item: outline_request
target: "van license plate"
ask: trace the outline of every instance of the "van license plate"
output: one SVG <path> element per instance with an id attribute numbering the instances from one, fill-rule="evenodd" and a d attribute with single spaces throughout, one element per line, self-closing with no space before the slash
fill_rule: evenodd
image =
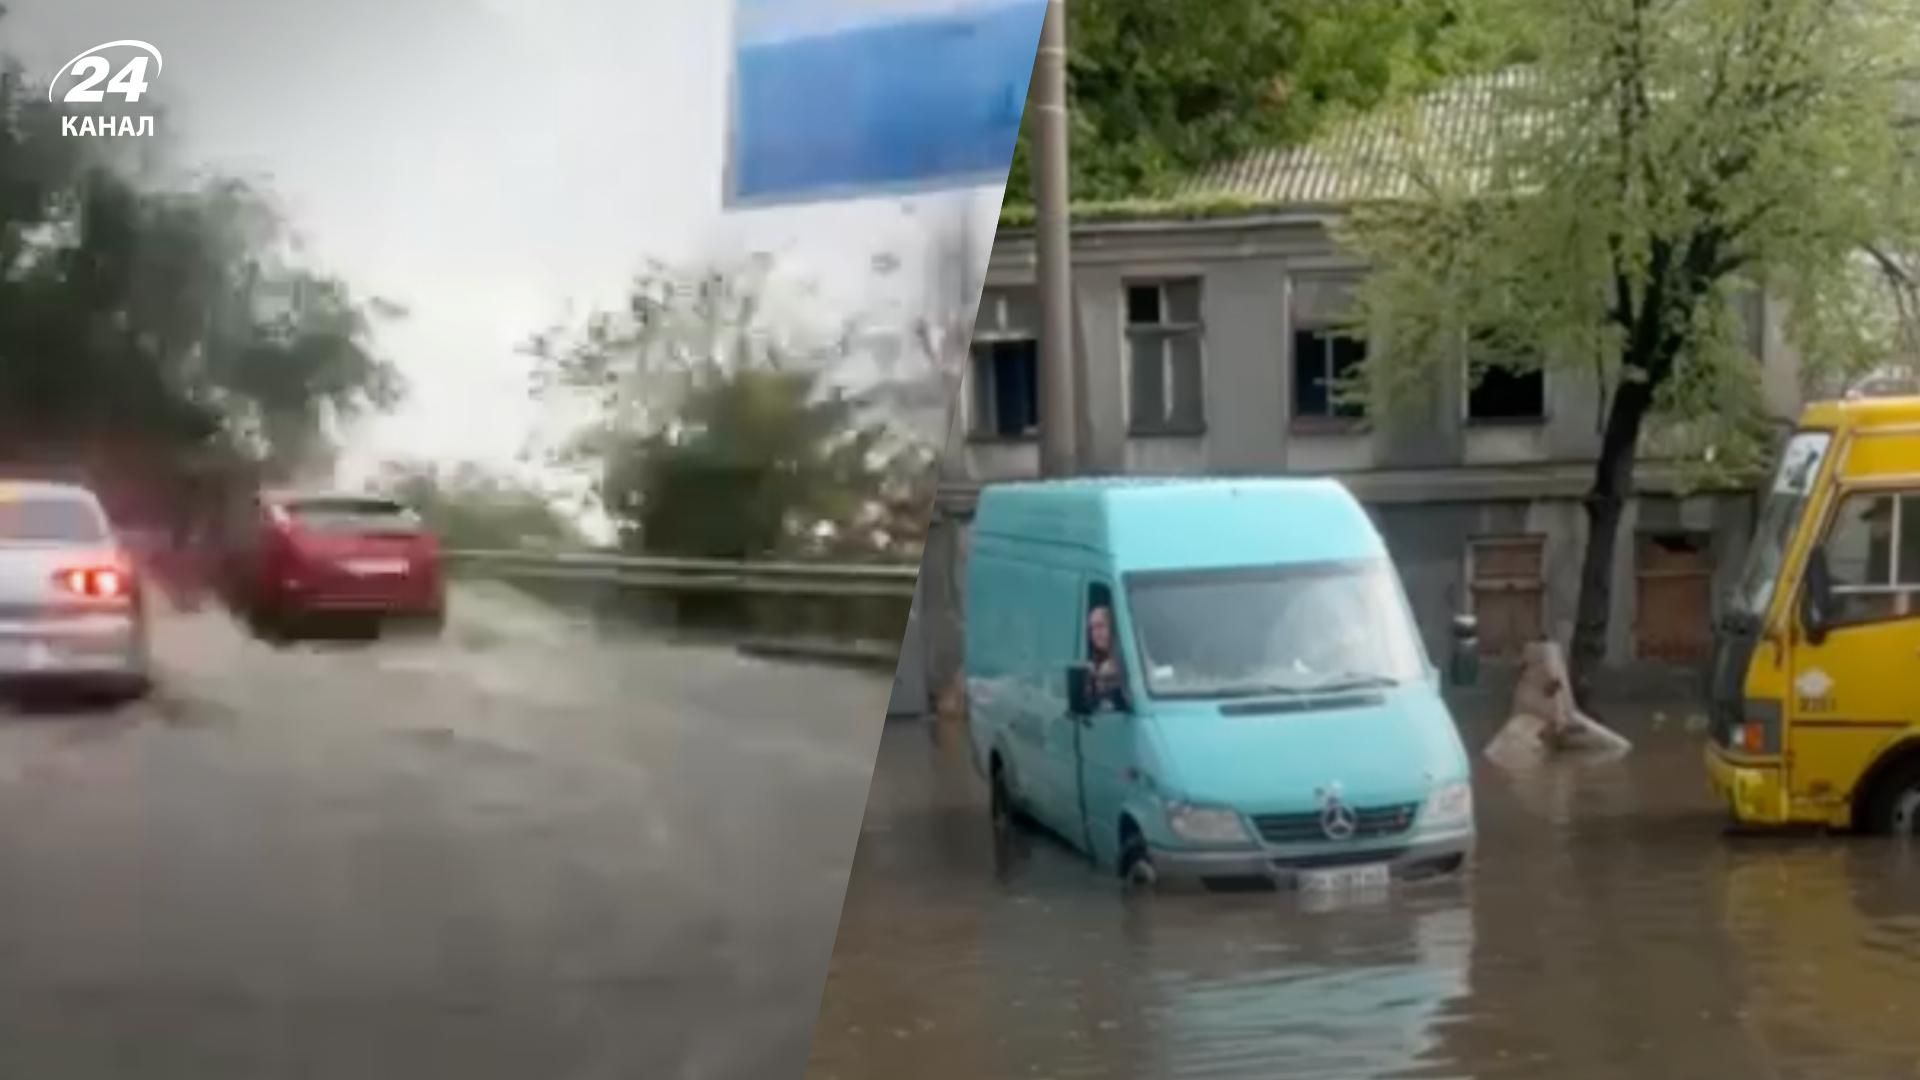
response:
<path id="1" fill-rule="evenodd" d="M 1315 892 L 1338 892 L 1380 889 L 1391 883 L 1390 867 L 1385 863 L 1339 868 L 1307 870 L 1300 872 L 1299 885 L 1303 890 Z"/>
<path id="2" fill-rule="evenodd" d="M 383 576 L 405 574 L 408 565 L 405 560 L 393 559 L 361 559 L 346 561 L 345 566 L 349 572 L 359 576 Z"/>

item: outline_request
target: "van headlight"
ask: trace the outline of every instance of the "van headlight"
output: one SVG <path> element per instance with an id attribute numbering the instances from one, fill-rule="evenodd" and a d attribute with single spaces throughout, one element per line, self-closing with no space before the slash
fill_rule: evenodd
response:
<path id="1" fill-rule="evenodd" d="M 1436 787 L 1427 797 L 1421 813 L 1421 823 L 1429 825 L 1445 825 L 1463 823 L 1472 817 L 1473 806 L 1471 785 L 1465 782 L 1453 782 Z"/>
<path id="2" fill-rule="evenodd" d="M 1169 807 L 1167 818 L 1170 829 L 1182 839 L 1192 843 L 1213 844 L 1241 843 L 1249 839 L 1239 813 L 1225 808 L 1188 806 L 1180 803 Z"/>

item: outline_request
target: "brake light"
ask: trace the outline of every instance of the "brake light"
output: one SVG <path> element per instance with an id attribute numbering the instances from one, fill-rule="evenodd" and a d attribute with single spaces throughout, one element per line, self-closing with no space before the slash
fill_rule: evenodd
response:
<path id="1" fill-rule="evenodd" d="M 131 578 L 124 570 L 114 567 L 82 567 L 63 570 L 55 575 L 55 583 L 74 595 L 90 599 L 117 599 L 129 596 L 132 588 Z"/>

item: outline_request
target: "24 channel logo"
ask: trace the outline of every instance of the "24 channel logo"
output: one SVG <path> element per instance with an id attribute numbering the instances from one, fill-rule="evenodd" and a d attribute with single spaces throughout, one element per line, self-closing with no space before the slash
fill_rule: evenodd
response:
<path id="1" fill-rule="evenodd" d="M 116 98 L 126 104 L 137 104 L 150 88 L 149 71 L 157 76 L 164 67 L 160 50 L 149 42 L 124 38 L 94 46 L 73 57 L 57 71 L 48 84 L 48 102 L 54 102 L 64 83 L 66 92 L 57 99 L 67 105 L 94 105 Z M 154 119 L 152 115 L 130 116 L 63 115 L 62 131 L 65 136 L 152 136 Z M 117 69 L 109 56 L 125 59 Z"/>

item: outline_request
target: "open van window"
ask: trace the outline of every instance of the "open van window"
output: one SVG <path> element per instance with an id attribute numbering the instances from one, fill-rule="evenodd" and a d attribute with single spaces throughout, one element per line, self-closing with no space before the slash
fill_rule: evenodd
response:
<path id="1" fill-rule="evenodd" d="M 1801 518 L 1833 437 L 1829 431 L 1801 431 L 1788 442 L 1761 510 L 1738 586 L 1733 595 L 1730 611 L 1737 618 L 1749 621 L 1763 619 L 1774 593 L 1785 551 Z"/>
<path id="2" fill-rule="evenodd" d="M 1124 711 L 1129 708 L 1125 690 L 1125 672 L 1120 651 L 1115 644 L 1115 626 L 1111 592 L 1107 586 L 1096 583 L 1090 587 L 1086 615 L 1086 656 L 1089 699 L 1104 706 Z"/>
<path id="3" fill-rule="evenodd" d="M 1241 697 L 1396 685 L 1422 678 L 1425 658 L 1394 572 L 1387 560 L 1373 559 L 1244 569 L 1138 573 L 1127 576 L 1129 611 L 1148 693 L 1160 699 Z"/>

